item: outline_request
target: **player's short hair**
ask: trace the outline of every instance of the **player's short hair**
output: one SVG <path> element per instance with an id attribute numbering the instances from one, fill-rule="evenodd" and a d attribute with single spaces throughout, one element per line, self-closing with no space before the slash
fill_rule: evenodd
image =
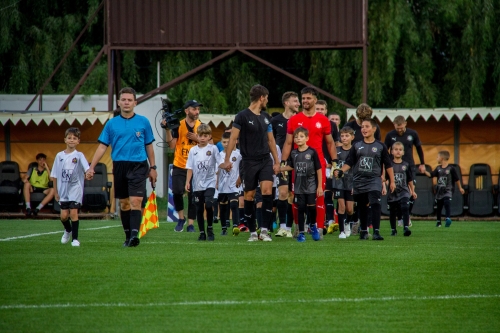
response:
<path id="1" fill-rule="evenodd" d="M 250 91 L 250 96 L 251 102 L 254 102 L 260 99 L 260 97 L 269 95 L 269 90 L 265 87 L 259 84 L 257 84 L 252 87 Z"/>
<path id="2" fill-rule="evenodd" d="M 65 139 L 70 133 L 79 139 L 80 139 L 81 133 L 79 129 L 75 127 L 69 127 L 65 132 Z"/>
<path id="3" fill-rule="evenodd" d="M 318 96 L 318 92 L 314 87 L 308 86 L 309 87 L 304 87 L 301 91 L 301 95 L 306 94 L 310 94 L 316 97 Z"/>
<path id="4" fill-rule="evenodd" d="M 372 117 L 373 111 L 371 107 L 367 104 L 366 103 L 362 103 L 357 107 L 356 114 L 357 118 L 361 120 L 362 121 L 366 119 L 368 119 Z"/>
<path id="5" fill-rule="evenodd" d="M 327 102 L 324 100 L 319 100 L 314 104 L 319 105 L 324 105 L 325 109 L 327 109 Z"/>
<path id="6" fill-rule="evenodd" d="M 336 112 L 332 112 L 327 114 L 329 115 L 327 116 L 334 116 L 335 115 L 341 117 L 339 116 L 341 115 Z"/>
<path id="7" fill-rule="evenodd" d="M 293 134 L 293 138 L 294 137 L 299 133 L 303 133 L 307 138 L 309 136 L 309 132 L 307 128 L 301 126 L 296 129 L 295 130 Z"/>
<path id="8" fill-rule="evenodd" d="M 444 159 L 447 160 L 449 160 L 450 156 L 450 153 L 448 151 L 444 150 L 443 151 L 439 151 L 438 154 L 440 156 Z"/>
<path id="9" fill-rule="evenodd" d="M 298 94 L 296 92 L 290 91 L 288 91 L 284 93 L 282 97 L 282 104 L 284 105 L 286 101 L 292 97 L 298 97 Z"/>
<path id="10" fill-rule="evenodd" d="M 403 116 L 399 115 L 394 118 L 393 123 L 397 125 L 401 125 L 405 123 L 406 121 L 406 120 Z"/>
<path id="11" fill-rule="evenodd" d="M 402 148 L 403 152 L 404 151 L 404 147 L 403 143 L 402 143 L 398 141 L 397 141 L 391 146 L 393 147 L 397 146 Z"/>
<path id="12" fill-rule="evenodd" d="M 232 125 L 229 126 L 224 129 L 224 132 L 231 131 L 232 129 Z"/>
<path id="13" fill-rule="evenodd" d="M 354 136 L 354 131 L 351 127 L 347 126 L 344 127 L 340 130 L 340 134 L 345 133 L 347 133 Z"/>
<path id="14" fill-rule="evenodd" d="M 371 118 L 366 118 L 361 120 L 363 121 L 361 122 L 365 122 L 365 121 L 370 123 L 372 127 L 377 127 L 377 123 L 375 119 Z"/>
<path id="15" fill-rule="evenodd" d="M 222 139 L 229 139 L 231 135 L 231 133 L 229 132 L 224 132 L 222 135 Z"/>
<path id="16" fill-rule="evenodd" d="M 125 93 L 132 94 L 133 94 L 134 98 L 135 101 L 136 99 L 136 92 L 133 88 L 129 87 L 126 87 L 122 88 L 119 92 L 119 98 L 121 98 L 121 95 Z"/>
<path id="17" fill-rule="evenodd" d="M 206 134 L 211 135 L 212 131 L 210 126 L 207 124 L 201 123 L 197 128 L 197 134 L 200 135 Z"/>
<path id="18" fill-rule="evenodd" d="M 36 156 L 36 160 L 40 159 L 41 158 L 45 159 L 48 157 L 43 153 L 38 153 Z"/>

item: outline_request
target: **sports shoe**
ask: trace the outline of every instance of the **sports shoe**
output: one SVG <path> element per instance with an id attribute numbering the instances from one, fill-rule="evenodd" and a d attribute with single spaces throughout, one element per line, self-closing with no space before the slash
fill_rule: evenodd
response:
<path id="1" fill-rule="evenodd" d="M 128 246 L 130 239 L 126 239 L 124 243 L 123 242 L 123 247 L 128 247 Z"/>
<path id="2" fill-rule="evenodd" d="M 399 227 L 403 227 L 403 220 L 402 219 L 400 220 L 397 221 Z"/>
<path id="3" fill-rule="evenodd" d="M 195 228 L 194 225 L 188 225 L 187 230 L 185 231 L 190 232 L 195 232 Z"/>
<path id="4" fill-rule="evenodd" d="M 350 237 L 351 234 L 351 230 L 350 223 L 345 223 L 344 230 L 346 237 Z"/>
<path id="5" fill-rule="evenodd" d="M 207 231 L 207 240 L 210 241 L 214 241 L 215 239 L 214 235 L 213 230 L 212 228 L 208 228 Z"/>
<path id="6" fill-rule="evenodd" d="M 293 234 L 292 234 L 291 230 L 285 230 L 286 232 L 286 236 L 284 237 L 289 238 L 293 238 Z"/>
<path id="7" fill-rule="evenodd" d="M 346 239 L 347 237 L 345 233 L 346 232 L 341 232 L 339 235 L 339 239 Z"/>
<path id="8" fill-rule="evenodd" d="M 241 233 L 242 232 L 249 232 L 249 228 L 244 224 L 240 224 L 238 227 Z"/>
<path id="9" fill-rule="evenodd" d="M 30 217 L 32 213 L 32 212 L 31 208 L 27 208 L 26 211 L 25 215 L 27 216 L 25 217 Z"/>
<path id="10" fill-rule="evenodd" d="M 265 242 L 271 242 L 272 240 L 271 236 L 270 235 L 267 231 L 264 231 L 260 233 L 259 238 L 261 240 Z"/>
<path id="11" fill-rule="evenodd" d="M 333 232 L 335 232 L 339 230 L 339 226 L 338 223 L 334 223 L 333 226 Z"/>
<path id="12" fill-rule="evenodd" d="M 33 211 L 33 216 L 36 217 L 37 217 L 38 213 L 39 213 L 39 209 L 38 208 L 34 208 L 36 209 Z"/>
<path id="13" fill-rule="evenodd" d="M 219 218 L 216 216 L 214 216 L 213 219 L 213 223 L 215 224 L 219 223 Z"/>
<path id="14" fill-rule="evenodd" d="M 436 226 L 437 227 L 441 227 L 441 221 L 437 221 Z"/>
<path id="15" fill-rule="evenodd" d="M 412 227 L 412 223 L 410 218 L 409 221 L 409 227 Z"/>
<path id="16" fill-rule="evenodd" d="M 304 234 L 303 233 L 299 233 L 297 237 L 297 241 L 300 242 L 305 242 L 306 240 L 306 238 Z"/>
<path id="17" fill-rule="evenodd" d="M 369 239 L 369 235 L 367 231 L 360 231 L 359 235 L 360 235 L 359 239 L 362 240 L 367 240 Z"/>
<path id="18" fill-rule="evenodd" d="M 449 226 L 453 223 L 452 222 L 450 218 L 446 218 L 445 223 L 445 227 L 451 227 Z"/>
<path id="19" fill-rule="evenodd" d="M 74 247 L 78 247 L 80 246 L 80 242 L 78 240 L 74 239 L 71 243 L 72 246 Z"/>
<path id="20" fill-rule="evenodd" d="M 353 222 L 351 229 L 351 235 L 358 235 L 359 233 L 359 221 L 357 222 Z"/>
<path id="21" fill-rule="evenodd" d="M 391 234 L 391 236 L 397 236 L 397 230 L 396 229 L 392 229 Z"/>
<path id="22" fill-rule="evenodd" d="M 239 228 L 236 226 L 234 226 L 232 230 L 233 237 L 234 236 L 238 236 L 240 232 L 240 228 Z"/>
<path id="23" fill-rule="evenodd" d="M 286 237 L 287 232 L 286 229 L 282 228 L 279 228 L 275 235 L 277 237 Z"/>
<path id="24" fill-rule="evenodd" d="M 61 243 L 64 244 L 68 243 L 70 239 L 71 235 L 71 232 L 64 231 L 63 235 L 61 239 Z"/>
<path id="25" fill-rule="evenodd" d="M 329 225 L 327 229 L 327 234 L 333 234 L 334 231 L 333 230 L 334 226 L 333 228 L 334 224 L 333 223 Z"/>
<path id="26" fill-rule="evenodd" d="M 206 241 L 207 239 L 206 234 L 204 233 L 200 233 L 199 238 L 198 236 L 198 241 Z"/>
<path id="27" fill-rule="evenodd" d="M 405 227 L 404 233 L 404 237 L 405 236 L 407 237 L 411 235 L 411 229 L 410 231 L 409 227 Z"/>
<path id="28" fill-rule="evenodd" d="M 316 224 L 312 223 L 310 227 L 311 231 L 312 239 L 315 241 L 319 241 L 321 237 L 317 227 L 316 228 Z"/>
<path id="29" fill-rule="evenodd" d="M 248 240 L 248 242 L 255 242 L 259 241 L 259 236 L 255 234 L 251 234 Z"/>
<path id="30" fill-rule="evenodd" d="M 384 239 L 377 230 L 376 232 L 374 232 L 372 239 L 373 240 L 384 240 Z"/>
<path id="31" fill-rule="evenodd" d="M 227 229 L 222 229 L 221 236 L 226 236 L 228 234 Z"/>
<path id="32" fill-rule="evenodd" d="M 140 239 L 136 236 L 133 237 L 132 236 L 129 242 L 128 247 L 135 247 L 139 245 L 140 243 Z"/>
<path id="33" fill-rule="evenodd" d="M 185 226 L 186 220 L 184 219 L 179 219 L 175 228 L 174 229 L 175 232 L 182 232 L 183 230 L 184 224 Z"/>

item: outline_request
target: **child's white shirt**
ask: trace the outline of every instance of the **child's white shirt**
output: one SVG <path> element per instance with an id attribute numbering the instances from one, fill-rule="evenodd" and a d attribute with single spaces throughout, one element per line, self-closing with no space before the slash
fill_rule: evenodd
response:
<path id="1" fill-rule="evenodd" d="M 192 187 L 191 191 L 202 191 L 208 188 L 215 188 L 216 180 L 217 160 L 217 156 L 219 153 L 218 148 L 214 145 L 208 144 L 204 147 L 195 146 L 190 149 L 186 165 L 186 169 L 192 169 Z"/>
<path id="2" fill-rule="evenodd" d="M 83 153 L 76 150 L 68 154 L 63 151 L 60 152 L 56 155 L 51 173 L 51 177 L 57 179 L 57 190 L 60 197 L 60 202 L 66 202 L 73 201 L 78 203 L 82 203 L 85 176 L 85 172 L 89 169 L 89 165 Z"/>

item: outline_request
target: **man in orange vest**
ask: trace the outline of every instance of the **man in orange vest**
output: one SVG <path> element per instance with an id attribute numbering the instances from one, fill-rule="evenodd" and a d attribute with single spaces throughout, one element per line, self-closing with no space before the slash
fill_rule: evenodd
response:
<path id="1" fill-rule="evenodd" d="M 168 144 L 171 149 L 175 149 L 172 176 L 172 187 L 174 204 L 174 208 L 177 212 L 179 216 L 178 222 L 174 230 L 181 233 L 186 222 L 184 211 L 183 197 L 185 189 L 185 184 L 187 172 L 186 166 L 189 150 L 198 143 L 196 132 L 197 128 L 202 122 L 199 120 L 200 106 L 204 106 L 195 100 L 188 100 L 183 107 L 186 114 L 186 118 L 180 121 L 180 126 L 174 130 L 166 129 L 166 139 Z M 196 216 L 196 210 L 192 201 L 192 192 L 188 192 L 188 223 L 187 232 L 195 232 L 193 223 Z"/>

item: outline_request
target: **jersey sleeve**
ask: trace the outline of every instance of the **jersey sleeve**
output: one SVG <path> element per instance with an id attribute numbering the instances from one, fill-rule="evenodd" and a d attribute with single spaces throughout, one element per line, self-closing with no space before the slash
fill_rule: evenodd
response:
<path id="1" fill-rule="evenodd" d="M 242 112 L 239 112 L 235 117 L 235 118 L 232 125 L 236 128 L 240 130 L 241 130 L 244 120 L 242 114 Z"/>
<path id="2" fill-rule="evenodd" d="M 294 125 L 296 116 L 293 116 L 288 120 L 287 125 L 287 134 L 289 134 L 293 135 L 294 129 Z"/>
<path id="3" fill-rule="evenodd" d="M 357 161 L 356 150 L 354 144 L 349 151 L 349 153 L 344 163 L 350 167 L 352 167 Z"/>
<path id="4" fill-rule="evenodd" d="M 431 174 L 431 177 L 438 177 L 439 175 L 437 166 L 430 174 Z"/>
<path id="5" fill-rule="evenodd" d="M 406 172 L 406 176 L 408 184 L 409 183 L 413 181 L 414 179 L 413 169 L 409 166 L 408 165 Z"/>
<path id="6" fill-rule="evenodd" d="M 388 135 L 386 135 L 384 143 L 388 149 L 388 150 L 391 149 L 392 145 L 391 147 L 391 142 L 390 133 L 390 132 L 386 134 Z"/>
<path id="7" fill-rule="evenodd" d="M 79 154 L 80 156 L 79 161 L 80 159 L 80 165 L 81 165 L 84 172 L 86 172 L 89 168 L 90 167 L 88 162 L 86 158 L 83 153 L 80 152 Z M 107 175 L 106 176 L 107 178 Z"/>
<path id="8" fill-rule="evenodd" d="M 382 162 L 385 167 L 385 169 L 392 168 L 392 163 L 387 147 L 383 144 L 382 143 L 383 149 L 382 147 L 382 152 L 381 156 Z"/>
<path id="9" fill-rule="evenodd" d="M 332 128 L 331 123 L 325 116 L 322 122 L 323 122 L 323 136 L 330 135 L 332 134 Z"/>
<path id="10" fill-rule="evenodd" d="M 186 169 L 191 169 L 191 171 L 194 167 L 194 153 L 193 153 L 195 149 L 190 149 L 187 160 L 186 165 Z"/>
<path id="11" fill-rule="evenodd" d="M 58 178 L 57 173 L 58 168 L 59 170 L 59 154 L 57 154 L 54 160 L 53 166 L 52 167 L 50 177 L 53 178 Z M 30 176 L 32 172 L 32 168 L 31 167 L 28 171 L 28 176 Z"/>
<path id="12" fill-rule="evenodd" d="M 315 170 L 318 170 L 322 168 L 319 158 L 318 153 L 313 148 L 314 153 L 312 154 L 313 156 L 314 166 Z"/>
<path id="13" fill-rule="evenodd" d="M 451 167 L 450 173 L 452 178 L 452 182 L 454 183 L 458 181 L 459 179 L 458 175 L 455 168 L 453 167 Z"/>
<path id="14" fill-rule="evenodd" d="M 287 162 L 287 165 L 291 167 L 292 168 L 294 168 L 294 162 L 293 157 L 295 154 L 290 153 L 290 155 Z"/>
<path id="15" fill-rule="evenodd" d="M 103 130 L 100 135 L 98 139 L 98 142 L 103 144 L 107 146 L 109 146 L 111 142 L 110 123 L 110 121 L 107 121 L 105 125 Z"/>
<path id="16" fill-rule="evenodd" d="M 150 122 L 149 121 L 146 117 L 144 117 L 144 121 L 145 137 L 144 141 L 146 146 L 147 145 L 152 144 L 155 140 Z"/>

